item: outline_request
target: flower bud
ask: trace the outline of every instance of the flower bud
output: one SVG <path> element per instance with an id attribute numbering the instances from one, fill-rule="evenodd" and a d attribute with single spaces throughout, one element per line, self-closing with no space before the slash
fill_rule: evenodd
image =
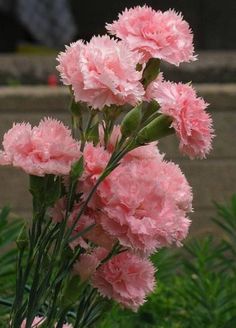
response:
<path id="1" fill-rule="evenodd" d="M 160 60 L 156 58 L 150 58 L 143 72 L 142 83 L 145 89 L 146 89 L 149 84 L 156 79 L 160 71 Z"/>
<path id="2" fill-rule="evenodd" d="M 172 128 L 171 127 L 172 120 L 168 116 L 160 115 L 152 121 L 142 129 L 139 132 L 137 136 L 136 140 L 138 144 L 143 144 L 155 141 L 161 138 L 171 134 L 174 133 L 174 129 Z"/>
<path id="3" fill-rule="evenodd" d="M 129 136 L 135 131 L 139 128 L 141 122 L 142 116 L 141 105 L 139 105 L 135 107 L 130 111 L 126 114 L 122 122 L 121 123 L 121 132 L 124 137 L 128 137 Z"/>
<path id="4" fill-rule="evenodd" d="M 77 181 L 81 176 L 84 170 L 84 159 L 82 155 L 79 160 L 74 163 L 71 168 L 70 176 L 72 180 L 73 181 Z"/>

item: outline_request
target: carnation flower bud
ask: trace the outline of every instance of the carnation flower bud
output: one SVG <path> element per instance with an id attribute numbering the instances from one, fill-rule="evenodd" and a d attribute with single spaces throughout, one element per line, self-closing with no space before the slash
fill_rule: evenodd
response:
<path id="1" fill-rule="evenodd" d="M 145 89 L 146 89 L 149 84 L 156 79 L 160 71 L 160 60 L 156 58 L 151 58 L 148 62 L 143 72 L 142 83 Z"/>
<path id="2" fill-rule="evenodd" d="M 135 107 L 130 111 L 126 114 L 121 124 L 121 132 L 123 136 L 127 137 L 131 135 L 135 130 L 137 130 L 140 125 L 142 117 L 141 107 L 143 106 L 139 105 Z"/>
<path id="3" fill-rule="evenodd" d="M 146 121 L 146 124 L 158 116 L 160 116 L 160 113 L 158 111 L 160 108 L 160 106 L 156 100 L 152 100 L 151 102 L 147 103 L 147 106 L 143 107 L 143 113 L 142 122 L 145 123 Z"/>
<path id="4" fill-rule="evenodd" d="M 143 128 L 138 134 L 136 139 L 139 144 L 143 144 L 155 141 L 161 138 L 171 134 L 174 133 L 174 129 L 171 126 L 172 121 L 168 116 L 160 115 Z"/>
<path id="5" fill-rule="evenodd" d="M 74 163 L 73 164 L 71 168 L 71 171 L 70 176 L 73 181 L 77 181 L 81 176 L 83 172 L 84 168 L 84 160 L 82 155 L 79 160 Z"/>

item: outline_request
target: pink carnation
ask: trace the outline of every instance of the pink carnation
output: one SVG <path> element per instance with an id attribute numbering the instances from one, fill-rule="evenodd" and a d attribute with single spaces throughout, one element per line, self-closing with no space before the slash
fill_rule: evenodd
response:
<path id="1" fill-rule="evenodd" d="M 78 72 L 80 56 L 81 49 L 84 47 L 84 43 L 80 40 L 78 41 L 70 44 L 70 46 L 66 46 L 66 48 L 65 52 L 62 52 L 58 55 L 57 60 L 59 64 L 56 69 L 60 72 L 61 78 L 62 80 L 65 85 L 72 85 L 72 81 L 74 77 L 77 78 L 79 72 Z"/>
<path id="2" fill-rule="evenodd" d="M 153 142 L 144 146 L 141 146 L 127 153 L 123 159 L 123 161 L 127 160 L 136 159 L 141 159 L 145 160 L 152 159 L 159 162 L 163 160 L 164 155 L 160 154 L 160 153 L 157 147 L 157 142 Z"/>
<path id="3" fill-rule="evenodd" d="M 85 281 L 89 279 L 95 272 L 97 268 L 103 259 L 105 259 L 108 254 L 108 251 L 103 248 L 99 247 L 94 249 L 91 253 L 87 253 L 83 254 L 80 256 L 78 261 L 76 261 L 73 267 L 73 273 L 79 275 L 82 281 Z"/>
<path id="4" fill-rule="evenodd" d="M 182 15 L 177 13 L 173 10 L 169 10 L 164 12 L 156 11 L 146 5 L 142 7 L 138 6 L 125 11 L 119 15 L 119 19 L 111 24 L 107 24 L 106 28 L 111 34 L 115 35 L 127 43 L 130 49 L 140 52 L 144 57 L 145 62 L 151 57 L 162 59 L 173 64 L 178 65 L 182 62 L 187 62 L 191 60 L 195 60 L 193 44 L 193 37 L 192 32 L 187 22 L 183 19 Z"/>
<path id="5" fill-rule="evenodd" d="M 180 246 L 182 240 L 186 237 L 190 223 L 189 219 L 185 216 L 191 211 L 192 196 L 191 189 L 182 173 L 176 164 L 161 161 L 159 156 L 156 158 L 143 159 L 133 158 L 128 158 L 121 163 L 106 179 L 98 188 L 97 194 L 100 199 L 99 212 L 100 216 L 98 221 L 106 232 L 118 240 L 124 246 L 145 254 L 149 254 L 153 252 L 158 248 L 175 243 Z"/>
<path id="6" fill-rule="evenodd" d="M 95 148 L 92 143 L 86 143 L 83 154 L 84 158 L 85 170 L 85 174 L 88 175 L 94 175 L 99 176 L 105 168 L 109 160 L 111 155 L 105 150 L 103 146 L 97 145 Z"/>
<path id="7" fill-rule="evenodd" d="M 73 232 L 73 236 L 77 234 L 84 231 L 85 229 L 90 228 L 89 230 L 71 244 L 72 247 L 79 245 L 84 248 L 87 248 L 86 241 L 89 241 L 108 250 L 112 248 L 114 243 L 114 239 L 108 234 L 98 222 L 99 222 L 97 218 L 98 214 L 97 211 L 87 209 L 78 221 L 78 222 Z M 71 215 L 69 219 L 69 226 L 76 220 L 80 207 L 75 207 L 75 208 Z"/>
<path id="8" fill-rule="evenodd" d="M 155 270 L 151 262 L 146 259 L 142 259 L 128 252 L 124 252 L 113 257 L 99 268 L 92 276 L 92 283 L 93 287 L 97 288 L 101 295 L 108 298 L 116 301 L 122 305 L 135 311 L 144 303 L 147 295 L 154 290 L 155 283 L 154 276 Z"/>
<path id="9" fill-rule="evenodd" d="M 45 320 L 45 318 L 43 317 L 35 317 L 33 323 L 31 327 L 34 328 L 40 327 L 43 323 Z M 25 328 L 26 326 L 26 320 L 24 320 L 21 325 L 21 328 Z"/>
<path id="10" fill-rule="evenodd" d="M 59 62 L 58 69 L 61 74 L 62 79 L 65 84 L 71 85 L 74 92 L 75 100 L 85 102 L 92 107 L 96 109 L 101 109 L 105 106 L 109 106 L 113 104 L 120 105 L 128 103 L 134 105 L 141 100 L 144 93 L 143 87 L 140 80 L 143 73 L 136 71 L 136 65 L 139 60 L 140 56 L 132 52 L 122 43 L 110 38 L 108 35 L 104 36 L 93 37 L 89 43 L 85 44 L 78 42 L 67 48 L 65 53 L 61 53 L 58 58 Z"/>
<path id="11" fill-rule="evenodd" d="M 79 159 L 81 155 L 79 143 L 72 138 L 70 130 L 57 120 L 47 118 L 40 121 L 39 126 L 31 128 L 30 124 L 14 124 L 12 128 L 4 135 L 3 145 L 4 151 L 0 153 L 0 163 L 3 165 L 9 165 L 9 164 L 22 169 L 27 173 L 32 175 L 43 176 L 46 174 L 63 175 L 67 175 L 70 171 L 72 163 Z"/>
<path id="12" fill-rule="evenodd" d="M 157 83 L 153 89 L 153 98 L 155 98 L 161 106 L 160 112 L 172 118 L 173 120 L 172 127 L 175 129 L 176 133 L 180 140 L 180 151 L 192 158 L 196 157 L 203 158 L 208 154 L 211 149 L 211 146 L 213 137 L 212 118 L 205 110 L 208 105 L 202 98 L 197 97 L 195 90 L 188 84 L 165 82 Z"/>
<path id="13" fill-rule="evenodd" d="M 120 125 L 116 125 L 114 126 L 107 144 L 107 148 L 106 146 L 107 151 L 111 153 L 114 151 L 116 144 L 120 141 L 121 137 Z M 104 129 L 101 123 L 99 126 L 99 134 L 100 144 L 103 148 L 105 146 L 104 137 Z"/>
<path id="14" fill-rule="evenodd" d="M 36 328 L 41 327 L 43 323 L 45 320 L 45 318 L 43 317 L 35 317 L 35 318 L 31 327 L 32 328 Z M 62 328 L 73 328 L 72 325 L 68 324 L 63 324 Z M 26 326 L 26 321 L 25 319 L 21 325 L 21 328 L 25 328 Z M 56 328 L 56 325 L 55 326 Z"/>
<path id="15" fill-rule="evenodd" d="M 87 220 L 93 220 L 96 225 L 96 229 L 101 229 L 100 233 L 89 233 L 89 238 L 91 241 L 94 236 L 97 240 L 95 243 L 108 249 L 117 238 L 121 244 L 143 254 L 149 254 L 153 252 L 158 248 L 169 245 L 173 243 L 180 245 L 181 241 L 186 237 L 190 223 L 187 217 L 187 213 L 191 211 L 192 196 L 191 189 L 182 173 L 177 165 L 163 161 L 163 157 L 159 152 L 154 142 L 146 146 L 140 147 L 129 153 L 124 157 L 120 164 L 99 186 L 94 196 L 88 205 L 87 214 Z M 84 193 L 84 199 L 88 195 L 88 191 L 93 187 L 97 180 L 97 170 L 88 172 L 79 183 L 79 191 Z M 90 154 L 97 152 L 97 147 L 90 145 Z M 90 156 L 96 164 L 96 159 L 100 162 L 100 156 Z M 104 241 L 112 240 L 105 245 Z M 102 146 L 98 147 L 102 152 Z M 100 234 L 101 240 L 97 239 Z M 94 163 L 93 167 L 97 167 Z"/>

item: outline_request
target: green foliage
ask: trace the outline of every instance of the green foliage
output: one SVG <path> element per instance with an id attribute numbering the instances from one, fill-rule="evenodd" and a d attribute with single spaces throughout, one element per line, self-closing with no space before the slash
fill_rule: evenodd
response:
<path id="1" fill-rule="evenodd" d="M 22 220 L 17 219 L 13 219 L 9 220 L 9 214 L 10 210 L 9 207 L 4 207 L 0 212 L 0 327 L 7 327 L 6 321 L 8 322 L 9 307 L 2 304 L 7 304 L 7 303 L 11 304 L 14 293 L 15 285 L 15 280 L 17 252 L 14 242 L 16 240 L 23 223 Z"/>
<path id="2" fill-rule="evenodd" d="M 133 313 L 116 305 L 107 304 L 108 311 L 104 311 L 104 316 L 99 326 L 95 324 L 98 328 L 151 328 L 231 328 L 236 326 L 236 285 L 235 281 L 236 265 L 236 195 L 229 206 L 216 204 L 217 216 L 213 219 L 222 231 L 222 240 L 215 240 L 210 236 L 188 242 L 184 249 L 174 250 L 163 249 L 151 258 L 158 269 L 157 274 L 157 289 L 138 313 Z M 22 227 L 22 220 L 8 220 L 9 208 L 5 207 L 0 211 L 0 252 L 1 256 L 0 275 L 0 328 L 6 328 L 9 321 L 9 307 L 4 305 L 2 301 L 11 303 L 14 294 L 15 284 L 15 275 L 16 251 L 14 242 L 17 238 Z M 94 310 L 95 318 L 100 311 Z M 82 302 L 80 306 L 85 306 Z"/>
<path id="3" fill-rule="evenodd" d="M 232 203 L 228 206 L 216 204 L 217 213 L 217 217 L 213 219 L 222 230 L 221 240 L 215 240 L 210 236 L 188 242 L 184 248 L 176 251 L 166 249 L 159 252 L 153 256 L 153 261 L 158 269 L 157 274 L 157 287 L 155 293 L 151 295 L 147 303 L 136 313 L 120 309 L 116 304 L 100 324 L 99 328 L 121 328 L 123 327 L 130 328 L 231 328 L 236 327 L 236 280 L 235 276 L 236 270 L 236 195 L 232 197 Z"/>

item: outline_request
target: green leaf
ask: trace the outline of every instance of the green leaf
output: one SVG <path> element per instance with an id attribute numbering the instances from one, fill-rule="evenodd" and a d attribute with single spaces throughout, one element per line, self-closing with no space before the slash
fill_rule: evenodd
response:
<path id="1" fill-rule="evenodd" d="M 26 225 L 25 223 L 22 227 L 20 232 L 17 238 L 16 243 L 17 246 L 19 250 L 23 250 L 27 248 L 29 243 L 27 231 Z"/>
<path id="2" fill-rule="evenodd" d="M 76 276 L 77 275 L 73 276 L 72 276 L 67 284 L 67 285 L 64 291 L 61 302 L 62 308 L 66 308 L 71 306 L 75 304 L 80 299 L 81 285 L 80 280 L 78 275 Z"/>

